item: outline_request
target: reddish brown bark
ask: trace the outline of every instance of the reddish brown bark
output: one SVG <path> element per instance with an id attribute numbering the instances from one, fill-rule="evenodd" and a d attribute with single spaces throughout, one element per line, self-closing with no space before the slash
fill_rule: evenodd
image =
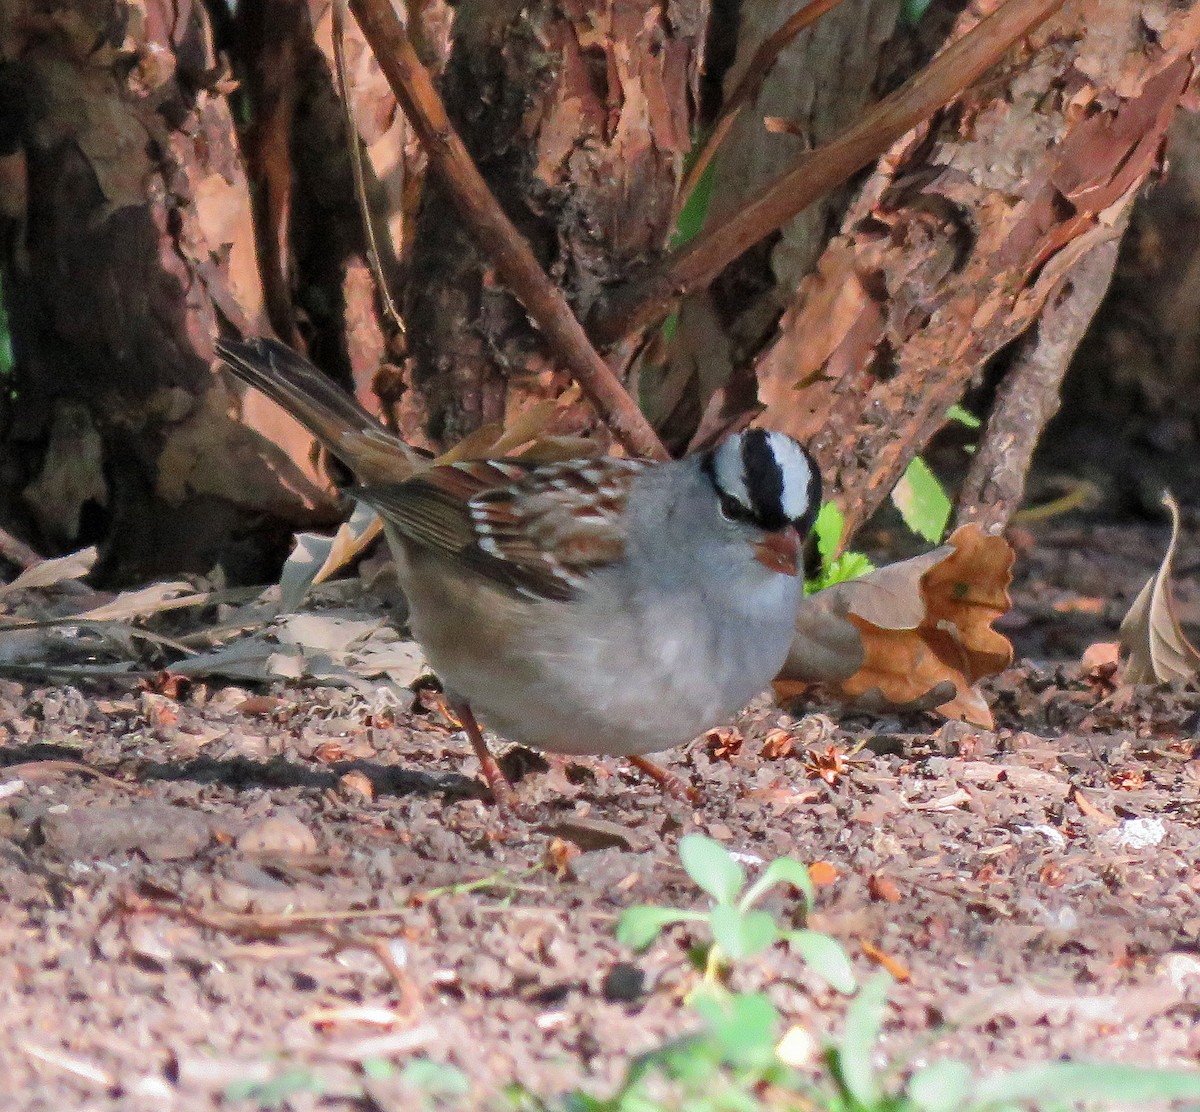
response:
<path id="1" fill-rule="evenodd" d="M 236 573 L 253 574 L 260 564 L 263 536 L 254 532 L 266 512 L 278 522 L 297 521 L 333 507 L 307 456 L 312 438 L 259 399 L 248 398 L 239 417 L 236 396 L 210 368 L 213 338 L 222 320 L 246 332 L 267 330 L 246 183 L 202 5 L 151 0 L 136 20 L 122 3 L 87 5 L 28 0 L 2 28 L 7 85 L 21 90 L 25 104 L 14 154 L 27 176 L 28 190 L 13 192 L 13 175 L 4 174 L 4 267 L 17 363 L 15 394 L 2 436 L 10 515 L 24 519 L 31 538 L 46 552 L 91 540 L 104 541 L 104 574 L 126 580 L 178 569 L 208 570 L 219 560 Z"/>
<path id="2" fill-rule="evenodd" d="M 545 0 L 529 5 L 510 0 L 470 0 L 458 6 L 454 50 L 442 89 L 451 115 L 489 187 L 579 315 L 585 314 L 607 284 L 628 273 L 643 257 L 660 250 L 671 228 L 676 187 L 687 150 L 707 5 L 699 0 L 667 6 L 642 0 Z M 533 400 L 559 393 L 568 380 L 515 299 L 493 272 L 494 259 L 481 257 L 441 189 L 431 190 L 419 221 L 407 307 L 414 357 L 413 384 L 428 400 L 435 440 L 452 441 L 483 421 L 506 419 Z M 582 405 L 575 410 L 576 427 L 594 426 L 592 411 Z"/>
<path id="3" fill-rule="evenodd" d="M 1159 2 L 1116 3 L 1111 0 L 1076 0 L 994 73 L 928 126 L 907 137 L 888 153 L 785 316 L 779 340 L 757 366 L 763 424 L 791 432 L 813 445 L 851 529 L 861 523 L 890 491 L 907 464 L 945 420 L 946 409 L 980 373 L 990 357 L 1029 327 L 1076 262 L 1119 223 L 1145 179 L 1159 163 L 1163 134 L 1193 76 L 1192 52 L 1200 38 L 1200 9 Z M 1156 27 L 1151 40 L 1139 28 Z"/>

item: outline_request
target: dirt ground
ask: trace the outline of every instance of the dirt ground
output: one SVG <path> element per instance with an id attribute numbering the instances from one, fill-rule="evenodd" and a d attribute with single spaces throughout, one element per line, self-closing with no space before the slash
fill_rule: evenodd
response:
<path id="1" fill-rule="evenodd" d="M 998 722 L 994 733 L 932 718 L 872 720 L 825 707 L 795 718 L 764 704 L 749 710 L 736 727 L 668 755 L 668 765 L 704 792 L 697 807 L 672 800 L 615 759 L 553 767 L 525 754 L 509 759 L 533 821 L 499 818 L 477 790 L 469 748 L 427 692 L 407 711 L 336 689 L 146 688 L 0 682 L 0 887 L 6 907 L 0 926 L 0 1064 L 11 1110 L 249 1107 L 230 1095 L 275 1080 L 292 1108 L 419 1108 L 398 1076 L 367 1077 L 361 1063 L 422 1057 L 454 1064 L 471 1078 L 471 1092 L 448 1107 L 496 1107 L 502 1087 L 517 1080 L 547 1098 L 576 1086 L 607 1092 L 630 1056 L 687 1027 L 688 931 L 676 928 L 639 956 L 614 940 L 615 917 L 633 902 L 701 905 L 676 856 L 680 835 L 700 829 L 746 856 L 823 862 L 815 925 L 844 941 L 864 974 L 881 960 L 909 978 L 896 988 L 885 1049 L 915 1063 L 951 1053 L 988 1069 L 1048 1055 L 1196 1065 L 1200 1047 L 1200 761 L 1194 754 L 1200 694 L 1126 687 L 1078 662 L 1088 643 L 1113 640 L 1120 617 L 1166 545 L 1166 526 L 1059 523 L 1026 529 L 1008 632 L 1018 646 L 1019 664 L 988 687 Z M 740 988 L 764 987 L 785 1015 L 820 1038 L 837 1029 L 843 1004 L 784 951 L 775 949 L 737 974 Z M 1179 595 L 1184 621 L 1200 620 L 1193 523 L 1179 551 Z M 855 754 L 832 784 L 819 777 L 816 757 L 834 744 Z M 781 892 L 770 906 L 786 918 L 797 906 Z"/>

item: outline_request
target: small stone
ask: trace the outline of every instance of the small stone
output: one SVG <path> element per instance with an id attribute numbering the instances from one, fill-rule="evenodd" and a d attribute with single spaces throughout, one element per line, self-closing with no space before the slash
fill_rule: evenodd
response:
<path id="1" fill-rule="evenodd" d="M 317 841 L 311 830 L 292 814 L 282 813 L 267 818 L 246 829 L 237 839 L 237 848 L 243 852 L 253 854 L 312 855 L 317 852 Z"/>
<path id="2" fill-rule="evenodd" d="M 339 777 L 338 783 L 340 792 L 344 797 L 369 801 L 374 799 L 374 789 L 371 781 L 367 775 L 359 770 L 355 769 L 348 772 Z"/>
<path id="3" fill-rule="evenodd" d="M 643 971 L 630 963 L 618 962 L 605 974 L 602 984 L 602 991 L 605 999 L 611 1002 L 634 1002 L 644 994 L 645 975 Z"/>

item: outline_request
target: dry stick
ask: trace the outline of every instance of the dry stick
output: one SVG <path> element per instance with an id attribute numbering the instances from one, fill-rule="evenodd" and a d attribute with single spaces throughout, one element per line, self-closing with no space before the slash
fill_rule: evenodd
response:
<path id="1" fill-rule="evenodd" d="M 741 110 L 755 100 L 783 49 L 803 30 L 828 11 L 840 4 L 843 0 L 812 0 L 796 12 L 760 44 L 735 88 L 725 102 L 718 120 L 681 186 L 677 201 L 677 213 L 682 208 L 695 189 L 717 150 L 724 141 Z"/>
<path id="2" fill-rule="evenodd" d="M 560 291 L 547 278 L 529 244 L 497 203 L 448 117 L 445 107 L 389 0 L 350 0 L 350 7 L 406 116 L 423 144 L 430 163 L 477 242 L 522 304 L 618 439 L 633 456 L 667 459 L 665 448 L 638 407 L 593 346 Z"/>
<path id="3" fill-rule="evenodd" d="M 364 229 L 368 260 L 377 287 L 379 299 L 385 314 L 401 334 L 406 334 L 406 326 L 392 297 L 382 263 L 372 214 L 366 188 L 363 162 L 366 156 L 356 119 L 345 59 L 345 0 L 335 0 L 332 11 L 333 15 L 332 37 L 338 92 L 341 97 L 347 129 L 347 136 L 355 195 Z"/>
<path id="4" fill-rule="evenodd" d="M 1047 304 L 1036 327 L 1023 338 L 1009 370 L 999 387 L 985 433 L 962 489 L 957 512 L 957 524 L 975 522 L 990 531 L 1004 527 L 1021 504 L 1031 457 L 1043 430 L 1060 406 L 1059 389 L 1072 357 L 1107 290 L 1117 259 L 1119 244 L 1126 220 L 1113 229 L 1113 236 L 1097 245 L 1072 268 L 1057 299 Z"/>
<path id="5" fill-rule="evenodd" d="M 792 168 L 766 186 L 723 224 L 705 229 L 687 246 L 667 257 L 651 274 L 615 295 L 593 318 L 592 334 L 603 345 L 649 326 L 665 316 L 678 298 L 715 278 L 730 262 L 883 153 L 890 145 L 951 101 L 989 68 L 1019 39 L 1049 17 L 1065 0 L 1010 0 L 949 46 L 924 69 L 829 143 L 799 156 Z"/>

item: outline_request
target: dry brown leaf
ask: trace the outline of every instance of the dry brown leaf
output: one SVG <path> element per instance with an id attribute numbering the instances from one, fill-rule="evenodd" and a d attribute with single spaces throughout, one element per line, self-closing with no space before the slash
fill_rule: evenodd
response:
<path id="1" fill-rule="evenodd" d="M 1176 614 L 1171 582 L 1172 566 L 1180 528 L 1179 507 L 1170 492 L 1163 494 L 1163 502 L 1170 512 L 1172 520 L 1171 538 L 1159 569 L 1145 584 L 1121 624 L 1119 635 L 1121 647 L 1129 653 L 1124 679 L 1130 683 L 1163 683 L 1195 680 L 1200 673 L 1200 652 L 1185 638 Z"/>
<path id="2" fill-rule="evenodd" d="M 1012 662 L 1012 648 L 1007 638 L 993 629 L 991 624 L 1008 610 L 1013 552 L 1004 538 L 986 535 L 976 524 L 958 528 L 946 544 L 927 554 L 886 566 L 859 579 L 841 583 L 804 600 L 797 615 L 796 632 L 790 655 L 774 686 L 779 699 L 794 697 L 814 683 L 824 683 L 842 696 L 869 706 L 907 706 L 932 704 L 941 714 L 990 728 L 993 722 L 989 707 L 973 686 L 980 678 L 1000 672 Z"/>

